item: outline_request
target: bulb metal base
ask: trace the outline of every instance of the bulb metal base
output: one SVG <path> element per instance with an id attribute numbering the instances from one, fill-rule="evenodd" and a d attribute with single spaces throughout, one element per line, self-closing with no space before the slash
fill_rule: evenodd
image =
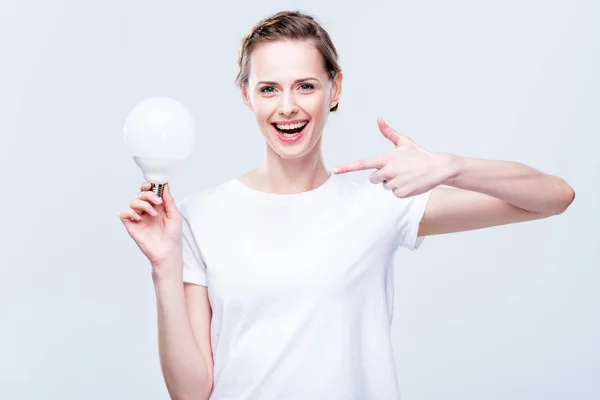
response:
<path id="1" fill-rule="evenodd" d="M 151 186 L 151 190 L 158 196 L 162 198 L 163 197 L 164 187 L 168 184 L 166 183 L 162 184 L 152 184 Z"/>

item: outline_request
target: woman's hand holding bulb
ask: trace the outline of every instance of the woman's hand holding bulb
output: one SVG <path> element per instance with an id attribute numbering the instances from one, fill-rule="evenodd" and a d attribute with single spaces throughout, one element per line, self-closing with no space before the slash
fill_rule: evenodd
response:
<path id="1" fill-rule="evenodd" d="M 120 213 L 119 217 L 130 235 L 144 254 L 149 260 L 152 266 L 153 278 L 181 279 L 182 273 L 182 235 L 182 217 L 170 192 L 168 183 L 164 188 L 162 199 L 152 192 L 150 182 L 144 182 L 135 198 L 130 203 L 130 208 Z"/>

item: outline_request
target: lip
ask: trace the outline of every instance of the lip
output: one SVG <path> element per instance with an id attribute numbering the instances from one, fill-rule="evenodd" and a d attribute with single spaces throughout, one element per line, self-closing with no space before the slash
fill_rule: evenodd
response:
<path id="1" fill-rule="evenodd" d="M 293 143 L 299 141 L 303 136 L 307 128 L 307 126 L 310 122 L 311 121 L 303 120 L 296 120 L 299 122 L 306 121 L 307 123 L 303 130 L 295 136 L 293 137 L 286 137 L 281 134 L 276 128 L 274 123 L 271 124 L 272 128 L 275 132 L 280 141 L 284 142 L 285 143 Z"/>

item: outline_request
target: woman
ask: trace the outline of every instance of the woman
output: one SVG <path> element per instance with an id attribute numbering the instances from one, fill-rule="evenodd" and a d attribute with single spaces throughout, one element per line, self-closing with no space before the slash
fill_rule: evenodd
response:
<path id="1" fill-rule="evenodd" d="M 164 379 L 172 399 L 328 399 L 399 399 L 390 332 L 393 301 L 392 262 L 397 248 L 417 249 L 425 236 L 476 229 L 543 218 L 562 213 L 574 199 L 574 192 L 563 179 L 542 173 L 520 163 L 474 159 L 427 151 L 379 120 L 379 131 L 394 144 L 388 154 L 343 165 L 329 173 L 322 158 L 321 140 L 328 114 L 338 108 L 343 82 L 335 48 L 326 32 L 308 15 L 284 11 L 260 22 L 243 41 L 239 59 L 240 72 L 237 79 L 245 105 L 253 112 L 266 142 L 264 160 L 256 169 L 211 189 L 192 194 L 177 206 L 167 186 L 162 200 L 153 195 L 150 183 L 143 183 L 141 191 L 120 216 L 129 233 L 151 262 L 158 306 L 159 352 Z M 343 173 L 374 168 L 368 183 L 354 184 Z"/>

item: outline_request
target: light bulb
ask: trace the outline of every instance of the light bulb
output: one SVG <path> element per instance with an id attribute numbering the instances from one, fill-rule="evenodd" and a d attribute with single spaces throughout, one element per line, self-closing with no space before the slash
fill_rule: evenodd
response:
<path id="1" fill-rule="evenodd" d="M 179 165 L 191 154 L 195 141 L 195 122 L 189 110 L 175 100 L 164 97 L 151 97 L 140 102 L 132 109 L 127 118 L 124 127 L 125 141 L 131 152 L 135 162 L 142 171 L 146 181 L 152 183 L 152 191 L 162 197 L 163 188 Z"/>

